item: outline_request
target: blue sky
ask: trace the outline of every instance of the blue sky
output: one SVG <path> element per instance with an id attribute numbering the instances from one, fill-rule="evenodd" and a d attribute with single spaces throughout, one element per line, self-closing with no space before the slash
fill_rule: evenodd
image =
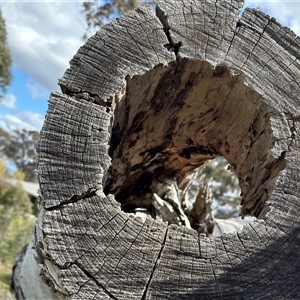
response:
<path id="1" fill-rule="evenodd" d="M 77 51 L 80 46 L 84 43 L 82 37 L 85 31 L 85 22 L 80 10 L 83 1 L 72 0 L 50 1 L 0 1 L 0 6 L 5 19 L 8 33 L 8 44 L 11 50 L 13 59 L 13 81 L 0 105 L 0 127 L 8 131 L 16 129 L 40 130 L 47 110 L 47 101 L 51 92 L 55 90 L 60 91 L 57 82 L 69 65 L 69 61 Z M 274 17 L 282 24 L 291 28 L 300 36 L 300 0 L 298 1 L 246 1 L 245 6 L 250 7 L 258 7 L 269 15 Z"/>
<path id="2" fill-rule="evenodd" d="M 20 1 L 4 1 L 0 0 L 0 5 L 6 24 L 8 35 L 8 44 L 12 53 L 13 63 L 12 71 L 13 75 L 13 80 L 0 104 L 0 125 L 4 130 L 11 131 L 18 128 L 24 128 L 30 130 L 40 130 L 42 126 L 47 109 L 47 103 L 50 93 L 55 90 L 60 91 L 57 81 L 62 76 L 69 65 L 69 61 L 84 42 L 82 38 L 85 31 L 85 25 L 83 17 L 80 12 L 83 1 L 28 1 L 24 0 Z"/>

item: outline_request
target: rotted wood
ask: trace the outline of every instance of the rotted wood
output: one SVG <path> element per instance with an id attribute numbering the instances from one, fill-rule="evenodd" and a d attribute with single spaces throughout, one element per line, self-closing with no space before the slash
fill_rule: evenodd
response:
<path id="1" fill-rule="evenodd" d="M 105 26 L 81 48 L 70 62 L 70 67 L 59 82 L 62 92 L 52 94 L 38 147 L 39 159 L 37 170 L 40 184 L 40 214 L 35 228 L 34 247 L 43 279 L 53 294 L 61 299 L 299 299 L 300 262 L 299 145 L 299 59 L 300 39 L 292 32 L 258 10 L 246 8 L 240 20 L 239 15 L 243 5 L 243 1 L 195 1 L 182 0 L 160 2 L 155 12 L 149 7 L 140 8 Z M 242 196 L 242 216 L 251 215 L 258 218 L 255 222 L 246 226 L 240 231 L 213 238 L 200 234 L 192 228 L 184 209 L 186 192 L 198 167 L 219 155 L 224 156 L 239 179 Z M 28 287 L 21 282 L 19 286 L 26 300 Z"/>
<path id="2" fill-rule="evenodd" d="M 201 176 L 199 182 L 199 187 L 197 195 L 191 209 L 187 213 L 188 218 L 190 222 L 192 228 L 194 228 L 200 234 L 204 234 L 208 236 L 213 235 L 215 223 L 213 213 L 213 201 L 210 188 L 207 181 Z"/>
<path id="3" fill-rule="evenodd" d="M 107 176 L 105 193 L 113 193 L 126 212 L 136 207 L 146 207 L 151 204 L 152 193 L 157 191 L 150 188 L 153 180 L 175 177 L 178 185 L 191 172 L 202 165 L 208 160 L 220 155 L 224 156 L 230 164 L 230 170 L 236 173 L 239 180 L 243 199 L 242 216 L 250 215 L 258 217 L 272 191 L 278 172 L 285 167 L 284 152 L 277 159 L 269 152 L 275 142 L 270 125 L 270 115 L 265 104 L 261 100 L 261 96 L 251 87 L 244 84 L 244 76 L 235 69 L 231 69 L 224 64 L 213 67 L 205 61 L 177 57 L 176 61 L 169 64 L 167 68 L 160 65 L 143 75 L 127 80 L 126 92 L 117 110 L 112 136 L 114 144 L 111 150 L 112 163 Z"/>

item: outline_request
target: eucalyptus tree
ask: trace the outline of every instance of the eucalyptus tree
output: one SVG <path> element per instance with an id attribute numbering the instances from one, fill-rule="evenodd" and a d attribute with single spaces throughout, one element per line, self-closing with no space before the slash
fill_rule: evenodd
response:
<path id="1" fill-rule="evenodd" d="M 0 96 L 3 96 L 3 94 L 6 90 L 7 86 L 11 83 L 12 76 L 10 66 L 11 68 L 12 63 L 12 59 L 10 50 L 7 44 L 7 32 L 4 18 L 0 8 Z"/>

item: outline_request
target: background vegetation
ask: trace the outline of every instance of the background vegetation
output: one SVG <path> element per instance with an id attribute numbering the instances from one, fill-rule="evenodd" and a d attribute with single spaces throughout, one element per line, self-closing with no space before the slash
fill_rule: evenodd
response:
<path id="1" fill-rule="evenodd" d="M 27 194 L 20 185 L 11 185 L 5 181 L 9 176 L 6 166 L 3 160 L 0 160 L 0 299 L 14 299 L 10 291 L 10 279 L 12 271 L 12 267 L 15 259 L 21 250 L 29 241 L 32 234 L 35 215 L 33 214 L 34 208 Z M 20 178 L 22 174 L 20 171 L 15 174 Z"/>
<path id="2" fill-rule="evenodd" d="M 12 75 L 10 68 L 12 64 L 12 61 L 10 49 L 8 48 L 7 41 L 7 33 L 5 23 L 5 21 L 2 15 L 1 8 L 0 10 L 0 100 L 7 87 L 11 83 Z"/>

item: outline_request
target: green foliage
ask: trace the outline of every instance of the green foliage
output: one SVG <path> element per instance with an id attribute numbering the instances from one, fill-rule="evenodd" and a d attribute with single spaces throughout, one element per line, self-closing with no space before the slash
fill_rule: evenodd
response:
<path id="1" fill-rule="evenodd" d="M 1 230 L 0 233 L 0 255 L 2 254 L 3 248 L 2 246 L 5 241 L 5 237 L 8 232 L 9 227 L 11 226 L 12 220 L 18 216 L 26 216 L 32 213 L 31 205 L 30 200 L 26 192 L 19 186 L 12 186 L 0 180 L 0 226 Z"/>
<path id="2" fill-rule="evenodd" d="M 0 153 L 15 165 L 17 169 L 25 174 L 24 180 L 29 181 L 36 181 L 35 171 L 37 159 L 37 154 L 35 148 L 36 143 L 39 138 L 39 133 L 35 131 L 19 130 L 14 130 L 12 135 L 8 133 L 1 129 L 0 130 Z"/>
<path id="3" fill-rule="evenodd" d="M 6 209 L 10 207 L 14 207 L 14 211 L 13 212 L 14 214 L 25 213 L 31 213 L 31 208 L 30 201 L 27 194 L 22 188 L 20 185 L 14 186 L 12 186 L 4 182 L 0 181 L 0 205 L 6 208 Z"/>
<path id="4" fill-rule="evenodd" d="M 7 168 L 4 160 L 2 159 L 0 159 L 0 177 L 5 175 L 7 172 Z"/>
<path id="5" fill-rule="evenodd" d="M 0 129 L 0 153 L 3 154 L 3 151 L 7 142 L 6 141 L 10 139 L 10 134 L 1 128 Z"/>
<path id="6" fill-rule="evenodd" d="M 29 243 L 33 230 L 33 225 L 35 218 L 33 215 L 28 214 L 26 215 L 18 215 L 11 219 L 11 221 L 0 250 L 0 256 L 3 262 L 8 263 L 12 263 L 18 255 L 24 246 Z"/>
<path id="7" fill-rule="evenodd" d="M 36 217 L 38 217 L 39 209 L 39 200 L 37 199 L 34 200 L 36 201 L 31 201 L 32 205 L 32 214 Z"/>
<path id="8" fill-rule="evenodd" d="M 32 210 L 30 200 L 26 192 L 19 186 L 13 186 L 4 182 L 4 180 L 0 178 L 0 297 L 7 299 L 10 299 L 9 286 L 13 262 L 25 244 L 28 244 L 33 231 L 33 223 L 35 218 L 32 214 Z"/>
<path id="9" fill-rule="evenodd" d="M 227 170 L 228 162 L 222 157 L 218 157 L 207 164 L 203 170 L 200 175 L 202 175 L 204 180 L 208 182 L 212 193 L 212 197 L 214 202 L 214 217 L 226 219 L 224 218 L 237 217 L 239 214 L 239 210 L 241 198 L 239 197 L 240 192 L 238 180 L 235 174 Z"/>
<path id="10" fill-rule="evenodd" d="M 10 292 L 10 280 L 12 271 L 11 269 L 11 265 L 8 265 L 0 261 L 0 299 L 3 300 L 11 300 L 15 299 L 14 295 Z"/>
<path id="11" fill-rule="evenodd" d="M 7 45 L 7 34 L 6 29 L 5 22 L 2 15 L 1 8 L 0 10 L 0 92 L 0 97 L 2 97 L 1 92 L 3 93 L 6 91 L 6 87 L 10 84 L 12 77 L 10 68 L 12 64 L 12 60 L 10 51 Z"/>
<path id="12" fill-rule="evenodd" d="M 93 1 L 84 2 L 82 11 L 85 16 L 86 21 L 87 25 L 86 33 L 84 39 L 96 32 L 102 26 L 110 21 L 114 18 L 118 17 L 125 13 L 133 10 L 142 5 L 148 4 L 152 5 L 156 3 L 156 0 L 152 1 L 134 0 L 115 0 L 107 1 L 91 0 Z"/>

